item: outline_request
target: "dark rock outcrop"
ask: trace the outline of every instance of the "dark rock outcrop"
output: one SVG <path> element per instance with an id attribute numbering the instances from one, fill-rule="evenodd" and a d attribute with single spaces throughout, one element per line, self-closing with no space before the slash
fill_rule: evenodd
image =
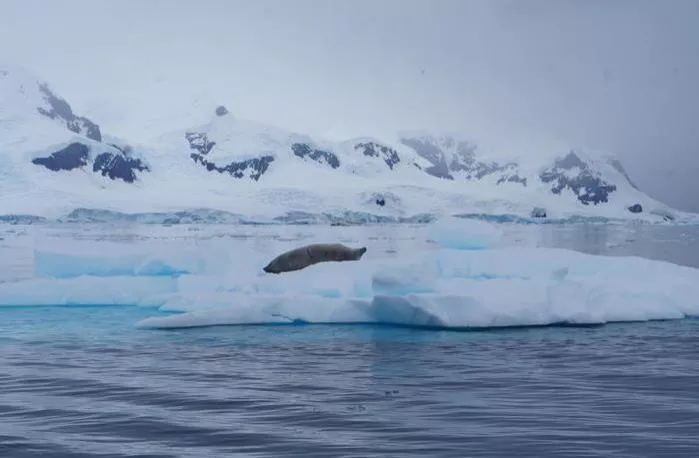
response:
<path id="1" fill-rule="evenodd" d="M 43 166 L 52 171 L 68 171 L 87 166 L 92 162 L 92 171 L 108 177 L 113 180 L 118 179 L 131 183 L 137 180 L 136 171 L 149 171 L 148 167 L 141 159 L 131 156 L 131 147 L 123 147 L 113 144 L 106 145 L 102 143 L 103 139 L 99 126 L 87 118 L 77 116 L 67 101 L 57 95 L 44 83 L 38 83 L 38 89 L 46 104 L 36 108 L 40 114 L 50 119 L 64 122 L 67 129 L 79 135 L 83 135 L 89 139 L 102 144 L 98 146 L 91 143 L 74 142 L 60 150 L 56 151 L 45 157 L 37 157 L 32 160 L 33 164 Z M 94 157 L 92 151 L 98 148 L 102 149 L 101 153 Z"/>
<path id="2" fill-rule="evenodd" d="M 617 187 L 603 180 L 600 174 L 592 170 L 589 165 L 582 161 L 576 153 L 572 151 L 564 157 L 556 160 L 553 166 L 541 172 L 539 176 L 542 182 L 552 185 L 551 190 L 554 194 L 560 194 L 562 190 L 566 188 L 571 190 L 577 197 L 580 202 L 586 205 L 604 203 L 608 202 L 609 194 L 616 191 Z M 576 168 L 580 169 L 574 177 L 567 176 L 566 172 L 568 172 Z"/>
<path id="3" fill-rule="evenodd" d="M 403 205 L 400 196 L 391 192 L 369 192 L 364 194 L 362 200 L 364 205 L 376 205 L 377 207 L 388 208 L 395 210 L 401 209 Z"/>
<path id="4" fill-rule="evenodd" d="M 365 143 L 359 143 L 354 146 L 354 150 L 361 150 L 364 156 L 381 158 L 391 170 L 400 162 L 400 158 L 395 150 L 389 147 L 372 142 L 367 142 Z"/>
<path id="5" fill-rule="evenodd" d="M 136 171 L 150 171 L 140 158 L 131 157 L 129 148 L 122 149 L 114 145 L 109 145 L 114 147 L 116 151 L 100 153 L 93 161 L 92 171 L 108 177 L 113 180 L 119 179 L 132 184 L 137 178 Z M 90 162 L 90 147 L 82 143 L 74 142 L 64 148 L 45 157 L 39 157 L 32 160 L 33 164 L 43 166 L 53 171 L 68 171 L 87 166 Z"/>
<path id="6" fill-rule="evenodd" d="M 498 173 L 503 173 L 503 176 L 498 179 L 497 184 L 500 184 L 506 182 L 516 182 L 526 184 L 526 179 L 518 176 L 516 172 L 517 165 L 513 163 L 508 163 L 503 165 L 493 162 L 489 163 L 477 162 L 469 164 L 454 164 L 451 169 L 454 172 L 460 171 L 465 172 L 466 178 L 470 180 L 475 179 L 480 180 L 486 176 Z"/>
<path id="7" fill-rule="evenodd" d="M 520 176 L 517 172 L 518 165 L 513 162 L 502 164 L 494 162 L 487 163 L 476 160 L 476 154 L 477 146 L 473 143 L 465 141 L 457 141 L 451 137 L 441 138 L 441 143 L 444 148 L 455 149 L 454 153 L 450 160 L 447 160 L 446 155 L 440 146 L 432 138 L 401 138 L 400 142 L 414 150 L 417 154 L 431 163 L 433 165 L 423 170 L 427 173 L 438 178 L 454 180 L 457 173 L 469 180 L 480 180 L 487 176 L 493 175 L 498 176 L 496 184 L 509 183 L 517 183 L 527 186 L 527 179 Z"/>
<path id="8" fill-rule="evenodd" d="M 209 141 L 206 133 L 194 132 L 185 132 L 185 138 L 188 142 L 191 149 L 198 151 L 201 155 L 207 155 L 213 148 L 217 144 L 213 141 Z"/>
<path id="9" fill-rule="evenodd" d="M 311 148 L 308 144 L 302 143 L 294 143 L 291 147 L 292 151 L 297 157 L 304 158 L 308 158 L 321 164 L 327 165 L 334 169 L 339 168 L 340 164 L 339 158 L 332 152 Z"/>
<path id="10" fill-rule="evenodd" d="M 643 207 L 641 206 L 642 205 L 637 203 L 633 205 L 632 205 L 627 208 L 629 212 L 634 213 L 639 213 L 643 212 Z"/>
<path id="11" fill-rule="evenodd" d="M 442 150 L 431 142 L 415 138 L 401 138 L 401 143 L 415 150 L 417 154 L 431 163 L 433 165 L 423 170 L 427 173 L 438 178 L 448 179 L 452 180 L 454 178 L 451 174 Z"/>
<path id="12" fill-rule="evenodd" d="M 194 162 L 203 166 L 209 171 L 215 171 L 221 173 L 226 173 L 235 178 L 241 179 L 247 175 L 252 179 L 256 181 L 267 171 L 270 165 L 274 160 L 274 156 L 270 155 L 266 155 L 241 161 L 235 161 L 224 165 L 220 165 L 208 160 L 205 156 L 209 154 L 216 144 L 216 141 L 210 141 L 206 133 L 196 132 L 186 132 L 185 137 L 189 144 L 190 148 L 196 152 L 191 153 L 190 157 Z"/>
<path id="13" fill-rule="evenodd" d="M 36 165 L 41 165 L 53 171 L 70 171 L 87 165 L 89 158 L 89 147 L 83 144 L 75 142 L 58 151 L 52 153 L 46 157 L 40 157 L 32 159 L 32 163 Z"/>
<path id="14" fill-rule="evenodd" d="M 93 172 L 100 173 L 104 176 L 106 176 L 113 180 L 120 179 L 128 183 L 132 183 L 136 181 L 137 177 L 136 172 L 147 171 L 151 170 L 138 158 L 130 157 L 122 153 L 105 152 L 98 155 L 95 159 L 93 165 Z"/>
<path id="15" fill-rule="evenodd" d="M 623 166 L 620 161 L 619 161 L 615 159 L 609 162 L 615 169 L 616 170 L 624 176 L 624 177 L 634 189 L 639 189 L 636 185 L 631 179 L 625 170 Z"/>
<path id="16" fill-rule="evenodd" d="M 266 172 L 270 165 L 274 161 L 274 157 L 270 155 L 266 155 L 255 158 L 248 159 L 243 161 L 232 162 L 224 166 L 220 166 L 208 160 L 202 155 L 193 152 L 190 156 L 194 162 L 200 164 L 210 171 L 215 171 L 221 173 L 227 173 L 234 177 L 239 179 L 244 178 L 246 174 L 252 179 L 256 181 Z"/>
<path id="17" fill-rule="evenodd" d="M 49 106 L 48 108 L 38 107 L 39 113 L 52 119 L 61 119 L 66 123 L 66 127 L 71 131 L 78 134 L 84 135 L 88 138 L 100 142 L 103 140 L 99 126 L 90 120 L 84 117 L 79 117 L 74 114 L 69 104 L 63 99 L 54 94 L 46 84 L 40 84 L 39 88 Z"/>
<path id="18" fill-rule="evenodd" d="M 479 179 L 492 172 L 489 170 L 497 168 L 496 164 L 476 163 L 476 152 L 477 146 L 470 142 L 462 141 L 456 142 L 451 138 L 446 141 L 446 148 L 452 148 L 456 143 L 456 150 L 454 155 L 448 165 L 448 169 L 453 172 L 465 172 L 468 179 L 476 178 Z"/>
<path id="19" fill-rule="evenodd" d="M 648 212 L 653 215 L 662 217 L 664 221 L 669 222 L 669 221 L 673 221 L 675 220 L 675 216 L 668 210 L 664 209 L 659 209 L 655 208 L 657 209 L 652 209 Z"/>
<path id="20" fill-rule="evenodd" d="M 30 225 L 30 224 L 46 222 L 48 218 L 40 216 L 28 214 L 7 214 L 3 215 L 0 215 L 0 223 L 15 225 L 19 224 L 26 225 Z M 1 236 L 0 240 L 4 240 Z"/>
<path id="21" fill-rule="evenodd" d="M 523 185 L 523 186 L 527 186 L 527 178 L 525 177 L 521 177 L 517 174 L 515 172 L 515 174 L 507 176 L 507 175 L 500 177 L 497 181 L 497 185 L 508 182 L 519 183 Z"/>
<path id="22" fill-rule="evenodd" d="M 225 106 L 221 105 L 216 108 L 215 113 L 218 117 L 221 117 L 227 115 L 229 112 L 227 108 Z"/>
<path id="23" fill-rule="evenodd" d="M 541 207 L 536 207 L 532 209 L 531 213 L 531 217 L 534 218 L 545 218 L 547 217 L 547 213 L 545 209 Z"/>

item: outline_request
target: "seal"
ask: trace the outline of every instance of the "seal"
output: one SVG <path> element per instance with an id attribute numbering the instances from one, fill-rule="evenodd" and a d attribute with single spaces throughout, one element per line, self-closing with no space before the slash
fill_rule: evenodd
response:
<path id="1" fill-rule="evenodd" d="M 337 243 L 330 244 L 326 243 L 313 244 L 297 248 L 281 254 L 272 260 L 268 265 L 263 268 L 264 272 L 277 274 L 285 272 L 300 270 L 312 265 L 323 262 L 331 262 L 354 261 L 360 260 L 363 255 L 367 251 L 367 247 L 353 248 Z"/>

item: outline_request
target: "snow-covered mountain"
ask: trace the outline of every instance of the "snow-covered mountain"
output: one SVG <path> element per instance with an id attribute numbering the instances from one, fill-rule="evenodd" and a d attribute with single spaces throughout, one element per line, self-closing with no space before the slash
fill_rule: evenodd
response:
<path id="1" fill-rule="evenodd" d="M 39 214 L 46 213 L 46 208 L 55 205 L 62 206 L 79 205 L 82 195 L 90 195 L 103 186 L 105 181 L 118 180 L 128 183 L 135 182 L 139 173 L 148 172 L 149 168 L 142 158 L 132 152 L 132 148 L 122 140 L 104 135 L 98 125 L 89 119 L 76 115 L 68 102 L 52 91 L 48 84 L 35 78 L 23 69 L 0 67 L 0 155 L 2 159 L 2 169 L 0 173 L 0 190 L 2 197 L 0 204 L 0 214 L 16 213 Z"/>
<path id="2" fill-rule="evenodd" d="M 0 171 L 0 215 L 35 215 L 51 218 L 107 218 L 115 212 L 151 214 L 159 212 L 174 215 L 227 215 L 238 219 L 381 220 L 419 220 L 446 214 L 506 215 L 542 219 L 594 216 L 617 218 L 675 219 L 684 215 L 648 197 L 631 182 L 619 161 L 612 157 L 578 150 L 555 151 L 539 161 L 509 158 L 453 135 L 436 136 L 421 132 L 403 132 L 392 139 L 356 138 L 341 142 L 332 142 L 237 118 L 223 106 L 212 107 L 210 120 L 203 124 L 153 135 L 145 144 L 137 144 L 105 134 L 95 121 L 76 115 L 69 104 L 45 83 L 23 69 L 0 67 L 0 154 L 4 165 Z"/>

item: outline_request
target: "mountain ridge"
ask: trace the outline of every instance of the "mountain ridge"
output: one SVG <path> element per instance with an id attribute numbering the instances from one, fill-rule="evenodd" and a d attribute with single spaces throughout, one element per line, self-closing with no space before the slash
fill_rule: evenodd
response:
<path id="1" fill-rule="evenodd" d="M 134 146 L 127 141 L 102 132 L 98 123 L 74 113 L 69 103 L 53 91 L 47 83 L 26 72 L 0 68 L 0 92 L 9 102 L 0 112 L 0 121 L 7 140 L 1 147 L 8 167 L 1 177 L 0 188 L 8 196 L 32 195 L 24 207 L 33 207 L 37 214 L 67 214 L 76 209 L 93 207 L 113 211 L 173 211 L 205 207 L 234 213 L 273 217 L 292 212 L 327 214 L 350 212 L 406 219 L 414 215 L 471 213 L 497 215 L 509 214 L 535 219 L 579 216 L 673 220 L 681 213 L 645 195 L 629 178 L 620 161 L 611 155 L 595 155 L 573 148 L 550 155 L 555 159 L 534 166 L 514 160 L 496 160 L 491 153 L 481 154 L 481 147 L 475 142 L 449 135 L 433 135 L 418 131 L 397 133 L 397 140 L 386 141 L 366 136 L 337 142 L 321 139 L 233 116 L 225 106 L 212 107 L 210 122 L 153 136 L 149 144 Z M 0 214 L 27 214 L 18 202 L 0 204 Z M 37 189 L 24 193 L 22 187 L 34 182 Z"/>

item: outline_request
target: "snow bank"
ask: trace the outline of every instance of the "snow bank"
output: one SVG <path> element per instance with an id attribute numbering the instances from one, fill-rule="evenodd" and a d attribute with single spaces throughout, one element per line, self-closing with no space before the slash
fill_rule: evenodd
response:
<path id="1" fill-rule="evenodd" d="M 246 291 L 233 284 L 226 289 L 222 284 L 210 295 L 182 294 L 164 306 L 164 310 L 184 312 L 173 316 L 147 318 L 137 324 L 142 327 L 156 328 L 183 327 L 218 324 L 267 323 L 378 323 L 445 328 L 466 328 L 541 325 L 560 323 L 583 324 L 662 319 L 677 319 L 699 314 L 699 270 L 638 258 L 612 258 L 588 255 L 566 250 L 546 249 L 508 248 L 487 251 L 441 250 L 410 259 L 402 258 L 389 261 L 368 261 L 359 268 L 347 268 L 341 275 L 342 265 L 322 265 L 287 276 L 279 286 L 264 276 Z M 335 286 L 329 287 L 332 278 L 341 279 Z"/>
<path id="2" fill-rule="evenodd" d="M 185 274 L 195 274 L 202 269 L 202 260 L 187 261 L 182 259 L 176 260 L 160 259 L 144 254 L 139 255 L 107 257 L 99 255 L 75 255 L 47 252 L 35 252 L 35 258 L 36 274 L 41 277 L 70 278 L 86 275 L 99 277 L 122 276 L 177 276 Z"/>
<path id="3" fill-rule="evenodd" d="M 429 225 L 427 233 L 429 241 L 433 242 L 443 248 L 462 249 L 467 249 L 471 250 L 484 249 L 494 246 L 502 237 L 502 232 L 496 225 L 484 221 L 454 217 L 446 217 L 438 220 L 434 223 Z"/>
<path id="4" fill-rule="evenodd" d="M 43 278 L 73 278 L 82 276 L 101 277 L 129 276 L 136 277 L 152 277 L 156 276 L 175 277 L 188 274 L 197 275 L 221 271 L 227 266 L 229 260 L 221 255 L 213 244 L 183 248 L 181 244 L 174 240 L 166 242 L 149 240 L 146 250 L 141 244 L 128 244 L 103 241 L 93 244 L 76 243 L 63 239 L 60 244 L 46 244 L 37 246 L 33 253 L 35 276 Z"/>
<path id="5" fill-rule="evenodd" d="M 36 278 L 0 284 L 0 305 L 128 305 L 158 308 L 175 314 L 150 317 L 136 324 L 143 328 L 174 328 L 217 325 L 299 323 L 375 323 L 442 328 L 470 328 L 574 323 L 583 324 L 662 319 L 678 319 L 699 314 L 699 270 L 641 258 L 596 256 L 560 249 L 512 248 L 471 249 L 498 242 L 494 232 L 482 231 L 485 236 L 476 243 L 464 243 L 440 230 L 438 225 L 432 232 L 440 243 L 467 249 L 442 248 L 391 258 L 370 258 L 357 262 L 319 264 L 303 270 L 280 275 L 263 274 L 260 269 L 268 253 L 254 255 L 236 250 L 235 257 L 218 252 L 224 261 L 211 262 L 211 249 L 202 249 L 198 255 L 150 247 L 148 252 L 135 253 L 122 250 L 97 255 L 41 250 L 35 253 Z"/>
<path id="6" fill-rule="evenodd" d="M 0 283 L 0 306 L 39 306 L 62 305 L 131 305 L 149 307 L 157 307 L 165 304 L 173 294 L 177 292 L 177 283 L 175 279 L 166 277 L 157 278 L 149 277 L 125 277 L 121 276 L 105 277 L 99 277 L 82 276 L 75 278 L 63 279 L 55 278 L 37 278 L 13 282 Z"/>

